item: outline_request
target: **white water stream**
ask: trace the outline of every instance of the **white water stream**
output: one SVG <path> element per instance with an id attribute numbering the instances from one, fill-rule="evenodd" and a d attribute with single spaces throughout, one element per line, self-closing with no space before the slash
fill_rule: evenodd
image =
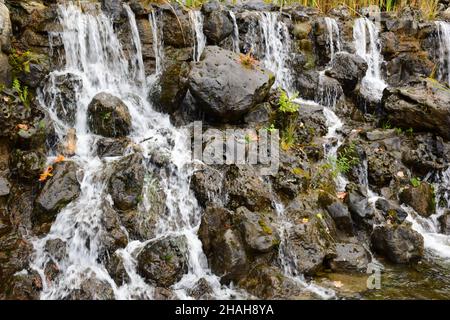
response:
<path id="1" fill-rule="evenodd" d="M 439 60 L 440 64 L 439 63 L 438 77 L 440 81 L 443 81 L 450 85 L 450 23 L 443 21 L 436 21 L 437 28 L 438 32 Z"/>
<path id="2" fill-rule="evenodd" d="M 127 59 L 110 20 L 104 14 L 92 15 L 84 13 L 75 4 L 60 5 L 58 11 L 62 30 L 60 34 L 65 54 L 65 66 L 51 73 L 51 79 L 57 76 L 74 74 L 81 79 L 82 84 L 77 93 L 76 123 L 77 143 L 76 154 L 71 159 L 81 167 L 84 173 L 81 183 L 81 195 L 61 211 L 46 236 L 32 241 L 35 251 L 32 266 L 41 275 L 43 284 L 42 299 L 60 299 L 79 287 L 81 283 L 92 277 L 108 283 L 112 288 L 116 299 L 152 299 L 154 291 L 136 272 L 136 256 L 141 248 L 149 242 L 170 235 L 185 235 L 187 243 L 188 272 L 173 288 L 180 298 L 188 298 L 186 289 L 191 289 L 200 278 L 205 278 L 212 288 L 214 297 L 225 299 L 236 297 L 236 292 L 220 285 L 219 278 L 210 272 L 200 241 L 197 236 L 201 213 L 189 184 L 190 176 L 194 169 L 191 162 L 191 154 L 187 131 L 172 126 L 168 116 L 155 112 L 147 100 L 147 94 L 153 83 L 145 81 L 141 48 L 134 15 L 126 5 L 135 50 Z M 143 242 L 133 241 L 120 251 L 130 281 L 118 287 L 108 274 L 99 256 L 103 246 L 101 239 L 104 228 L 102 221 L 104 201 L 112 201 L 107 193 L 107 180 L 105 172 L 110 162 L 117 159 L 99 159 L 94 147 L 98 137 L 90 132 L 87 126 L 87 107 L 93 97 L 100 92 L 106 92 L 121 98 L 129 109 L 132 119 L 132 132 L 129 137 L 143 149 L 143 155 L 148 160 L 155 151 L 170 159 L 161 185 L 166 196 L 167 215 L 160 217 L 155 238 Z M 45 266 L 51 259 L 44 246 L 50 239 L 62 239 L 66 244 L 67 255 L 58 265 L 60 274 L 54 282 L 47 281 L 44 274 Z M 53 103 L 46 104 L 42 98 L 41 103 L 49 112 L 52 119 L 57 125 L 57 133 L 62 140 L 70 125 L 58 117 Z M 151 204 L 144 193 L 143 205 L 138 207 L 139 212 L 145 215 Z M 45 89 L 58 95 L 59 90 L 51 80 Z M 158 41 L 155 41 L 155 53 L 158 59 Z M 142 143 L 148 136 L 153 138 Z M 50 153 L 49 160 L 56 154 Z M 155 21 L 155 17 L 150 16 L 151 21 Z M 148 187 L 145 181 L 144 190 Z M 149 165 L 150 172 L 154 169 Z"/>

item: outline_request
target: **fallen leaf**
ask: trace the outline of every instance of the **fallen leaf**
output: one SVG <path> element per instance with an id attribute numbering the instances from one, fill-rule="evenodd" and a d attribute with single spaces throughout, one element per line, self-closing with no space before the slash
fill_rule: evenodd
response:
<path id="1" fill-rule="evenodd" d="M 403 171 L 398 171 L 400 172 L 397 172 L 396 176 L 397 174 L 397 177 L 401 178 L 405 177 L 405 175 Z"/>
<path id="2" fill-rule="evenodd" d="M 339 288 L 343 287 L 343 283 L 340 281 L 333 281 L 333 285 L 337 288 Z"/>
<path id="3" fill-rule="evenodd" d="M 42 182 L 46 181 L 48 177 L 50 177 L 54 175 L 51 172 L 53 171 L 53 167 L 52 166 L 48 166 L 40 176 L 39 181 Z"/>
<path id="4" fill-rule="evenodd" d="M 323 217 L 321 213 L 319 213 L 316 215 L 318 217 L 316 218 L 323 219 Z"/>
<path id="5" fill-rule="evenodd" d="M 65 161 L 65 157 L 62 155 L 58 155 L 54 161 L 54 163 L 57 163 Z"/>
<path id="6" fill-rule="evenodd" d="M 344 200 L 347 195 L 347 192 L 337 192 L 336 195 L 338 199 L 343 200 Z"/>
<path id="7" fill-rule="evenodd" d="M 302 221 L 302 223 L 308 223 L 309 221 L 309 219 L 307 218 L 303 218 Z"/>
<path id="8" fill-rule="evenodd" d="M 29 128 L 29 126 L 25 124 L 18 124 L 16 127 L 21 130 L 27 131 Z"/>

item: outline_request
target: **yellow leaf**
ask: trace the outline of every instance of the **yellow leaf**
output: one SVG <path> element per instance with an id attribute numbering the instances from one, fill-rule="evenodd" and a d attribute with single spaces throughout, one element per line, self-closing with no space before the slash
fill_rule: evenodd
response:
<path id="1" fill-rule="evenodd" d="M 319 213 L 316 215 L 318 217 L 316 218 L 323 219 L 323 217 L 321 213 Z"/>
<path id="2" fill-rule="evenodd" d="M 308 223 L 309 221 L 309 219 L 307 218 L 303 218 L 302 221 L 302 223 Z"/>
<path id="3" fill-rule="evenodd" d="M 65 157 L 62 155 L 58 155 L 54 161 L 54 163 L 57 163 L 65 161 Z"/>
<path id="4" fill-rule="evenodd" d="M 50 177 L 54 175 L 51 172 L 53 171 L 53 167 L 52 166 L 48 166 L 40 176 L 39 181 L 42 182 L 46 181 L 48 177 Z"/>

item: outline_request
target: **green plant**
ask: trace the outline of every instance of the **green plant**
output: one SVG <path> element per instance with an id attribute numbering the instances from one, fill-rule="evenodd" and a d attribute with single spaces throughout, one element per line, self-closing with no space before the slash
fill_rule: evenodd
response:
<path id="1" fill-rule="evenodd" d="M 414 177 L 410 179 L 410 182 L 412 186 L 416 188 L 420 186 L 421 181 L 420 178 Z"/>
<path id="2" fill-rule="evenodd" d="M 406 130 L 405 133 L 409 136 L 413 136 L 413 128 L 410 128 Z"/>
<path id="3" fill-rule="evenodd" d="M 356 147 L 352 142 L 350 145 L 342 149 L 339 153 L 337 158 L 331 157 L 329 158 L 329 162 L 332 168 L 332 174 L 335 178 L 339 173 L 347 174 L 355 165 L 359 164 L 359 158 L 356 151 Z"/>
<path id="4" fill-rule="evenodd" d="M 287 150 L 291 148 L 295 143 L 296 140 L 295 136 L 296 130 L 296 125 L 294 121 L 290 121 L 286 127 L 282 132 L 281 139 L 281 147 L 283 150 Z"/>
<path id="5" fill-rule="evenodd" d="M 395 133 L 396 131 L 397 135 L 401 135 L 403 132 L 403 130 L 402 129 L 397 127 L 396 129 L 395 127 Z"/>
<path id="6" fill-rule="evenodd" d="M 264 129 L 271 133 L 276 130 L 275 125 L 272 123 L 269 127 L 265 127 Z"/>
<path id="7" fill-rule="evenodd" d="M 300 106 L 293 101 L 298 97 L 298 93 L 296 93 L 291 97 L 289 97 L 287 92 L 280 88 L 279 89 L 280 96 L 278 101 L 279 111 L 283 113 L 293 113 L 297 112 Z"/>
<path id="8" fill-rule="evenodd" d="M 382 124 L 382 128 L 386 130 L 389 129 L 393 128 L 392 127 L 392 125 L 391 125 L 389 120 L 388 120 Z"/>
<path id="9" fill-rule="evenodd" d="M 20 100 L 27 109 L 31 108 L 30 107 L 30 99 L 27 86 L 21 86 L 20 82 L 16 77 L 13 81 L 12 87 L 14 90 L 18 95 Z"/>

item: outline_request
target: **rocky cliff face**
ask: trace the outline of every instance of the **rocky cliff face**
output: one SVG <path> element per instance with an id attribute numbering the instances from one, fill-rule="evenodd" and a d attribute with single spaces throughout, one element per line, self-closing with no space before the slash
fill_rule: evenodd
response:
<path id="1" fill-rule="evenodd" d="M 270 176 L 261 176 L 255 166 L 240 164 L 200 164 L 189 178 L 191 202 L 199 203 L 198 238 L 210 269 L 223 285 L 231 284 L 257 298 L 319 298 L 297 282 L 300 274 L 336 292 L 337 297 L 363 297 L 368 289 L 330 281 L 343 273 L 362 280 L 375 256 L 386 264 L 433 263 L 426 253 L 428 231 L 416 226 L 418 220 L 436 224 L 439 233 L 446 235 L 450 227 L 446 200 L 450 186 L 445 178 L 450 156 L 450 91 L 442 65 L 450 63 L 442 55 L 439 24 L 424 18 L 419 11 L 407 7 L 400 12 L 381 13 L 377 26 L 378 42 L 371 43 L 370 29 L 362 42 L 380 53 L 379 71 L 386 86 L 379 99 L 368 93 L 367 78 L 374 66 L 372 60 L 360 54 L 355 38 L 355 18 L 344 6 L 333 9 L 326 18 L 315 9 L 298 6 L 280 7 L 254 1 L 228 7 L 212 0 L 201 7 L 203 50 L 193 12 L 177 5 L 158 5 L 139 0 L 119 1 L 81 2 L 82 12 L 95 16 L 103 13 L 112 26 L 131 70 L 148 94 L 146 98 L 158 112 L 168 114 L 173 125 L 186 127 L 201 119 L 207 129 L 279 129 L 281 136 L 278 172 Z M 36 240 L 47 236 L 60 212 L 82 197 L 86 171 L 80 156 L 76 127 L 84 97 L 80 97 L 84 73 L 50 73 L 68 62 L 58 1 L 0 1 L 0 127 L 0 298 L 37 299 L 46 284 L 58 283 L 64 275 L 65 262 L 74 246 L 59 238 L 47 240 L 44 247 L 36 248 Z M 173 288 L 193 267 L 188 256 L 191 244 L 184 234 L 153 238 L 161 233 L 161 220 L 169 219 L 172 199 L 178 197 L 164 186 L 173 183 L 174 167 L 161 148 L 150 151 L 141 144 L 153 137 L 135 141 L 131 137 L 138 114 L 114 92 L 96 92 L 86 111 L 86 129 L 98 136 L 91 148 L 106 168 L 101 174 L 104 196 L 96 222 L 101 228 L 91 237 L 101 244 L 94 258 L 111 281 L 97 278 L 89 272 L 65 297 L 75 299 L 114 299 L 118 288 L 138 277 L 142 283 L 155 288 L 154 298 L 176 298 Z M 197 298 L 216 297 L 207 273 L 185 294 Z M 45 251 L 44 275 L 38 273 L 34 254 Z M 138 263 L 131 273 L 122 251 L 132 254 Z M 133 66 L 142 62 L 146 76 L 157 82 L 144 81 Z M 343 122 L 337 132 L 330 121 L 330 110 Z M 130 242 L 151 240 L 131 253 Z M 162 129 L 155 133 L 175 144 Z M 295 92 L 308 103 L 288 98 Z M 440 20 L 449 18 L 442 3 Z M 243 136 L 244 149 L 253 137 Z M 363 10 L 360 15 L 371 21 L 372 16 Z M 85 243 L 87 252 L 95 244 Z M 132 298 L 143 298 L 138 291 Z M 83 211 L 92 210 L 87 203 Z"/>

